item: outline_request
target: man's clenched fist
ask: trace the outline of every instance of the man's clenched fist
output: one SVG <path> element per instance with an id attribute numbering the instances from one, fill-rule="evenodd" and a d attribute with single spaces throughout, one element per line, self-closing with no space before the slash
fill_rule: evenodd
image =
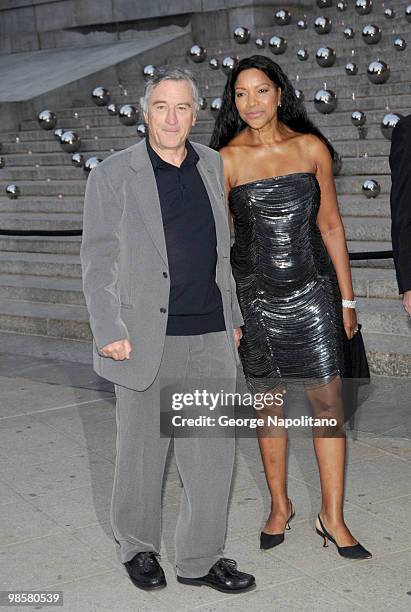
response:
<path id="1" fill-rule="evenodd" d="M 107 345 L 100 349 L 100 353 L 105 357 L 109 357 L 115 360 L 121 360 L 130 359 L 130 355 L 132 351 L 131 345 L 128 339 L 123 339 L 111 343 Z"/>

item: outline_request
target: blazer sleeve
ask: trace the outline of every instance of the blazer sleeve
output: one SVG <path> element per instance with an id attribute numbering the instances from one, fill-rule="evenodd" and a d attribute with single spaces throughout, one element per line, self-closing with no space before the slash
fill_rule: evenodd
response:
<path id="1" fill-rule="evenodd" d="M 391 232 L 394 262 L 398 281 L 399 293 L 411 290 L 411 125 L 411 115 L 398 123 L 393 132 L 389 159 L 391 171 L 391 177 L 392 183 L 390 196 L 391 218 Z"/>
<path id="2" fill-rule="evenodd" d="M 236 285 L 230 266 L 231 299 L 232 316 L 234 328 L 240 327 L 244 325 L 244 322 L 239 304 L 237 296 Z M 224 193 L 224 171 L 223 160 L 219 154 L 219 161 L 220 165 L 219 172 L 220 184 Z M 228 203 L 226 203 L 227 210 L 227 214 L 226 218 L 228 224 Z"/>
<path id="3" fill-rule="evenodd" d="M 102 167 L 97 167 L 90 172 L 86 187 L 83 217 L 83 232 L 80 253 L 83 290 L 90 319 L 90 325 L 98 350 L 114 341 L 129 338 L 128 330 L 121 318 L 120 299 L 116 289 L 119 270 L 118 263 L 120 251 L 120 224 L 123 208 L 114 191 L 110 181 Z"/>

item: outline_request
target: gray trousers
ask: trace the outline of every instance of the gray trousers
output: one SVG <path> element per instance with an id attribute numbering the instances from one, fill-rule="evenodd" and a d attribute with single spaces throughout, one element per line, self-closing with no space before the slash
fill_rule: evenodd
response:
<path id="1" fill-rule="evenodd" d="M 140 551 L 160 552 L 161 534 L 161 499 L 164 471 L 171 435 L 160 435 L 160 393 L 163 401 L 165 388 L 185 394 L 197 388 L 235 393 L 236 365 L 226 332 L 216 332 L 194 336 L 167 336 L 160 369 L 153 384 L 146 391 L 136 391 L 116 384 L 117 453 L 110 515 L 113 534 L 117 544 L 117 555 L 121 563 L 131 560 Z M 181 437 L 181 431 L 174 428 L 174 448 L 176 463 L 183 485 L 175 539 L 177 575 L 194 578 L 205 575 L 216 561 L 222 556 L 226 530 L 228 500 L 234 463 L 235 441 L 233 429 L 222 437 L 212 432 L 210 428 L 202 429 L 198 436 L 192 428 L 189 437 Z M 220 407 L 210 412 L 209 408 L 202 410 L 217 418 L 219 414 L 233 415 L 231 407 Z"/>

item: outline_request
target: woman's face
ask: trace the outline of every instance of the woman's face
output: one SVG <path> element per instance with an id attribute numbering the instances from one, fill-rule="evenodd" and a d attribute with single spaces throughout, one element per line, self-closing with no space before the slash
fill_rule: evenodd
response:
<path id="1" fill-rule="evenodd" d="M 252 128 L 259 129 L 271 122 L 273 118 L 277 113 L 277 107 L 281 97 L 281 91 L 262 70 L 251 68 L 242 71 L 238 76 L 234 85 L 235 95 L 235 104 L 241 119 Z"/>

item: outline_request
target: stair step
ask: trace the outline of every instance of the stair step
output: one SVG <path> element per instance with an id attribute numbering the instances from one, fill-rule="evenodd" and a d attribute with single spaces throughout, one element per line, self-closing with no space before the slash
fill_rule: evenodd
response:
<path id="1" fill-rule="evenodd" d="M 363 325 L 363 332 L 370 333 L 398 334 L 402 336 L 407 336 L 409 342 L 411 335 L 411 324 L 409 316 L 405 313 L 400 298 L 387 300 L 382 298 L 362 298 L 360 297 L 357 302 L 358 319 Z"/>
<path id="2" fill-rule="evenodd" d="M 81 278 L 70 278 L 22 274 L 0 274 L 0 298 L 4 298 L 16 300 L 26 300 L 32 302 L 40 302 L 57 303 L 69 305 L 81 305 L 86 304 L 82 290 Z"/>

